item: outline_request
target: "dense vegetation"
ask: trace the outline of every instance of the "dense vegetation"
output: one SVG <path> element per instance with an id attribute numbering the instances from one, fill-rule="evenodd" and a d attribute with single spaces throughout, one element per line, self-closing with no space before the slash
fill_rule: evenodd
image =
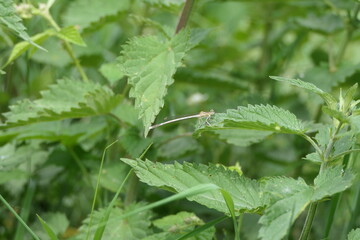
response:
<path id="1" fill-rule="evenodd" d="M 185 239 L 259 239 L 266 240 L 289 239 L 360 239 L 360 180 L 360 106 L 358 84 L 360 77 L 360 24 L 358 0 L 320 0 L 306 1 L 286 0 L 238 1 L 212 0 L 74 0 L 70 1 L 40 0 L 0 0 L 0 107 L 1 111 L 0 144 L 0 239 L 122 239 L 126 240 Z"/>

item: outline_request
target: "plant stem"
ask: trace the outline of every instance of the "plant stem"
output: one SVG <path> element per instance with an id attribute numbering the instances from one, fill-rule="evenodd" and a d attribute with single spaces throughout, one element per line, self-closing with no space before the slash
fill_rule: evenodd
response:
<path id="1" fill-rule="evenodd" d="M 182 30 L 186 25 L 188 21 L 193 5 L 195 1 L 196 0 L 186 0 L 185 4 L 183 9 L 178 23 L 176 29 L 176 34 Z"/>
<path id="2" fill-rule="evenodd" d="M 307 240 L 310 233 L 313 220 L 316 213 L 317 205 L 318 207 L 318 202 L 314 202 L 310 204 L 310 206 L 305 222 L 303 229 L 299 238 L 299 240 Z"/>
<path id="3" fill-rule="evenodd" d="M 68 41 L 64 40 L 64 47 L 67 52 L 73 61 L 84 82 L 89 82 L 89 80 L 80 63 L 76 57 L 71 46 Z M 54 20 L 49 12 L 48 11 L 46 12 L 39 12 L 38 14 L 44 17 L 54 29 L 55 29 L 58 33 L 61 29 L 57 23 Z"/>

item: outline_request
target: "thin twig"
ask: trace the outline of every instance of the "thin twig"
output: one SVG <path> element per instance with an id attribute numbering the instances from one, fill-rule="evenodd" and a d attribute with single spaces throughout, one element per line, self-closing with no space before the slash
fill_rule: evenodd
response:
<path id="1" fill-rule="evenodd" d="M 184 7 L 182 11 L 181 16 L 178 23 L 175 34 L 176 33 L 180 32 L 186 25 L 190 15 L 192 7 L 195 1 L 196 0 L 186 0 Z"/>

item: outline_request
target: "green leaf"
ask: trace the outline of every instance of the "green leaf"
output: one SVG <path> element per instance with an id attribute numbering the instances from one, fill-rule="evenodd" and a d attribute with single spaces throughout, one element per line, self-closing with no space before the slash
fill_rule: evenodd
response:
<path id="1" fill-rule="evenodd" d="M 181 137 L 183 138 L 178 138 L 174 139 L 166 140 L 165 139 L 166 143 L 158 147 L 158 154 L 159 158 L 174 159 L 178 159 L 187 155 L 195 152 L 202 148 L 201 147 L 195 139 L 191 137 Z"/>
<path id="2" fill-rule="evenodd" d="M 27 41 L 24 41 L 17 43 L 13 48 L 9 57 L 7 61 L 3 67 L 5 67 L 16 59 L 27 50 L 31 47 L 31 43 Z M 55 31 L 51 30 L 47 30 L 43 32 L 36 35 L 32 37 L 31 38 L 32 41 L 39 44 L 46 40 L 49 37 L 55 34 Z"/>
<path id="3" fill-rule="evenodd" d="M 283 77 L 270 76 L 270 78 L 271 78 L 278 81 L 286 82 L 293 85 L 310 91 L 318 95 L 324 99 L 328 106 L 333 107 L 336 105 L 337 101 L 332 95 L 326 92 L 325 92 L 313 84 L 308 82 L 303 81 L 299 79 L 295 79 Z"/>
<path id="4" fill-rule="evenodd" d="M 8 182 L 12 180 L 20 179 L 24 179 L 24 180 L 30 177 L 30 175 L 25 171 L 23 171 L 18 169 L 14 169 L 12 170 L 8 170 L 4 171 L 0 170 L 0 185 Z"/>
<path id="5" fill-rule="evenodd" d="M 63 28 L 58 32 L 56 32 L 56 36 L 59 37 L 59 38 L 77 45 L 85 47 L 86 45 L 86 44 L 83 40 L 80 34 L 76 28 L 75 26 L 69 26 L 64 28 Z"/>
<path id="6" fill-rule="evenodd" d="M 111 240 L 115 239 L 122 240 L 136 240 L 141 239 L 147 236 L 149 232 L 151 212 L 149 211 L 144 211 L 140 212 L 135 215 L 130 216 L 123 219 L 115 219 L 118 217 L 140 207 L 144 205 L 139 203 L 130 205 L 124 210 L 119 208 L 114 208 L 112 209 L 104 232 L 101 239 L 104 240 Z M 93 212 L 92 225 L 96 226 L 101 223 L 106 209 L 101 209 Z M 80 233 L 76 237 L 75 239 L 83 240 L 87 238 L 86 237 L 89 221 L 89 217 L 83 221 L 83 225 L 79 229 Z M 91 228 L 90 230 L 89 239 L 94 239 L 96 228 Z"/>
<path id="7" fill-rule="evenodd" d="M 109 113 L 114 107 L 118 105 L 122 98 L 122 95 L 115 95 L 109 88 L 93 83 L 86 83 L 69 79 L 59 80 L 56 85 L 51 85 L 49 90 L 43 91 L 41 92 L 42 98 L 34 101 L 27 100 L 23 100 L 9 107 L 11 111 L 3 114 L 7 119 L 5 127 L 9 127 L 37 122 L 59 120 L 69 118 L 77 118 L 89 116 L 101 115 Z"/>
<path id="8" fill-rule="evenodd" d="M 189 32 L 185 30 L 177 34 L 173 39 L 162 41 L 154 36 L 150 36 L 134 38 L 123 48 L 122 55 L 119 60 L 124 69 L 124 73 L 128 76 L 128 81 L 132 86 L 129 95 L 135 99 L 135 106 L 139 111 L 139 118 L 142 118 L 143 124 L 145 128 L 145 137 L 149 130 L 149 128 L 154 121 L 156 116 L 165 103 L 163 99 L 167 92 L 167 87 L 174 82 L 173 76 L 176 70 L 180 65 L 185 53 L 188 48 L 187 43 L 189 39 Z"/>
<path id="9" fill-rule="evenodd" d="M 305 18 L 300 18 L 296 19 L 296 21 L 299 25 L 312 30 L 325 34 L 331 34 L 336 32 L 339 31 L 344 28 L 344 25 L 340 16 L 333 14 L 326 14 L 319 16 L 315 16 L 314 14 L 310 14 Z"/>
<path id="10" fill-rule="evenodd" d="M 110 84 L 114 85 L 117 81 L 124 77 L 124 74 L 121 68 L 117 62 L 110 62 L 108 63 L 102 64 L 99 70 L 100 70 L 101 74 L 108 80 Z"/>
<path id="11" fill-rule="evenodd" d="M 341 101 L 339 109 L 340 109 L 344 112 L 348 112 L 354 99 L 355 94 L 358 87 L 358 83 L 356 83 L 347 90 L 342 100 L 342 96 L 340 97 Z"/>
<path id="12" fill-rule="evenodd" d="M 172 191 L 181 192 L 191 188 L 192 187 L 206 183 L 211 183 L 226 191 L 230 194 L 234 201 L 235 211 L 244 211 L 253 212 L 258 210 L 265 205 L 260 191 L 259 184 L 255 181 L 238 174 L 238 172 L 230 170 L 222 166 L 195 164 L 186 163 L 182 164 L 177 163 L 169 164 L 154 163 L 148 160 L 144 161 L 140 160 L 122 159 L 121 160 L 133 167 L 137 175 L 141 181 L 153 186 L 162 187 Z M 219 191 L 210 191 L 190 198 L 188 198 L 201 204 L 225 213 L 229 213 L 227 205 L 222 195 Z"/>
<path id="13" fill-rule="evenodd" d="M 63 16 L 63 20 L 66 25 L 78 25 L 83 29 L 89 27 L 91 23 L 99 21 L 102 18 L 108 16 L 115 15 L 119 12 L 125 11 L 129 9 L 130 5 L 130 0 L 120 0 L 122 1 L 114 0 L 99 1 L 97 0 L 76 0 L 78 1 L 73 1 L 67 6 L 68 8 Z"/>
<path id="14" fill-rule="evenodd" d="M 347 237 L 347 240 L 359 240 L 360 238 L 360 228 L 356 228 L 358 229 L 354 229 L 351 231 L 350 232 Z"/>
<path id="15" fill-rule="evenodd" d="M 311 161 L 312 162 L 317 164 L 321 164 L 323 162 L 321 158 L 317 152 L 312 152 L 314 153 L 307 154 L 304 159 L 307 160 Z"/>
<path id="16" fill-rule="evenodd" d="M 259 222 L 263 225 L 260 230 L 259 237 L 263 240 L 279 240 L 283 238 L 292 224 L 309 203 L 314 190 L 301 179 L 297 180 L 283 177 L 277 177 L 266 180 L 264 184 L 264 192 L 273 195 L 277 201 L 265 210 L 265 214 L 260 218 Z"/>
<path id="17" fill-rule="evenodd" d="M 263 184 L 262 188 L 264 194 L 268 194 L 273 203 L 265 210 L 265 214 L 260 219 L 260 223 L 263 225 L 259 232 L 259 236 L 263 240 L 278 240 L 283 239 L 289 229 L 296 219 L 305 209 L 311 202 L 315 202 L 327 197 L 343 191 L 350 187 L 356 177 L 349 171 L 343 172 L 342 167 L 343 166 L 327 167 L 314 179 L 314 187 L 307 185 L 303 179 L 294 180 L 296 179 L 281 177 L 274 177 L 262 180 Z"/>
<path id="18" fill-rule="evenodd" d="M 327 168 L 323 171 L 316 177 L 314 181 L 315 189 L 314 194 L 312 197 L 312 201 L 320 200 L 325 197 L 333 195 L 336 193 L 341 192 L 345 190 L 351 186 L 355 178 L 354 174 L 353 174 L 348 170 L 344 172 L 341 165 L 340 166 L 330 167 Z"/>
<path id="19" fill-rule="evenodd" d="M 268 131 L 282 133 L 301 134 L 306 131 L 302 123 L 296 117 L 296 116 L 288 111 L 275 106 L 266 105 L 249 105 L 246 107 L 241 106 L 236 109 L 227 110 L 227 113 L 217 113 L 209 120 L 207 125 L 206 121 L 203 121 L 203 124 L 199 124 L 196 133 L 200 133 L 203 131 L 229 129 L 247 129 L 263 131 Z"/>
<path id="20" fill-rule="evenodd" d="M 25 32 L 26 29 L 22 22 L 21 18 L 16 14 L 16 11 L 14 7 L 14 2 L 11 0 L 4 0 L 0 1 L 0 22 L 4 24 L 9 28 L 16 32 L 18 35 L 20 37 L 31 44 L 32 45 L 38 48 L 46 51 L 46 50 L 32 41 L 26 31 Z"/>

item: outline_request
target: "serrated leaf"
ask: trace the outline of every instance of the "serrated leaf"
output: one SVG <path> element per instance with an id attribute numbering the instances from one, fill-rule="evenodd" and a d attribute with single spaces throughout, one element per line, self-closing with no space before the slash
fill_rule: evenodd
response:
<path id="1" fill-rule="evenodd" d="M 124 69 L 124 73 L 128 76 L 128 81 L 132 86 L 129 95 L 135 99 L 135 106 L 139 111 L 139 116 L 142 120 L 145 128 L 145 137 L 149 130 L 149 128 L 154 121 L 156 116 L 165 103 L 163 99 L 167 92 L 167 87 L 174 82 L 173 76 L 176 70 L 180 65 L 185 52 L 188 48 L 187 44 L 189 37 L 189 33 L 185 30 L 176 35 L 173 39 L 162 41 L 154 36 L 150 36 L 134 38 L 123 48 L 122 55 L 119 60 Z"/>
<path id="2" fill-rule="evenodd" d="M 263 192 L 269 194 L 272 201 L 276 201 L 265 210 L 265 214 L 260 219 L 260 223 L 263 225 L 259 232 L 259 236 L 263 240 L 278 240 L 283 239 L 289 229 L 296 219 L 305 209 L 311 202 L 315 202 L 332 195 L 345 190 L 351 186 L 355 177 L 349 170 L 343 173 L 342 166 L 327 167 L 314 179 L 314 187 L 307 185 L 304 180 L 300 179 L 296 180 L 291 178 L 279 177 L 271 178 L 263 180 Z"/>
<path id="3" fill-rule="evenodd" d="M 104 240 L 111 240 L 115 239 L 122 240 L 135 240 L 142 239 L 148 235 L 149 229 L 151 223 L 150 221 L 151 213 L 148 211 L 143 211 L 134 215 L 125 218 L 120 220 L 116 219 L 118 217 L 144 205 L 139 203 L 130 205 L 124 210 L 119 208 L 114 208 L 112 209 L 104 232 L 101 239 Z M 102 209 L 93 212 L 92 222 L 92 226 L 96 226 L 100 224 L 106 210 L 107 209 Z M 86 218 L 83 222 L 83 225 L 79 228 L 80 233 L 74 238 L 80 240 L 86 239 L 86 236 L 90 219 Z M 92 227 L 90 230 L 89 239 L 94 239 L 96 228 Z"/>
<path id="4" fill-rule="evenodd" d="M 263 240 L 279 240 L 283 238 L 292 224 L 309 203 L 314 190 L 301 179 L 297 180 L 283 177 L 281 178 L 274 178 L 270 179 L 265 182 L 264 191 L 276 197 L 277 201 L 265 210 L 265 214 L 260 218 L 259 222 L 263 225 L 259 232 L 259 237 Z"/>
<path id="5" fill-rule="evenodd" d="M 255 181 L 240 175 L 236 171 L 232 171 L 222 166 L 195 164 L 187 163 L 181 164 L 177 163 L 173 164 L 167 164 L 155 163 L 148 161 L 125 159 L 120 159 L 133 167 L 140 180 L 150 185 L 174 190 L 180 192 L 201 184 L 208 183 L 215 184 L 229 193 L 233 199 L 236 211 L 256 211 L 265 205 L 260 192 L 259 184 Z M 225 213 L 229 212 L 227 205 L 220 191 L 211 191 L 189 198 L 189 200 L 193 200 L 201 204 Z"/>
<path id="6" fill-rule="evenodd" d="M 268 131 L 280 133 L 302 134 L 305 130 L 302 122 L 297 119 L 296 116 L 288 111 L 275 106 L 265 105 L 249 105 L 246 107 L 238 107 L 238 109 L 233 109 L 229 110 L 225 113 L 215 113 L 211 119 L 207 121 L 209 123 L 204 122 L 197 127 L 196 133 L 200 133 L 203 131 L 229 129 L 247 129 L 263 131 Z"/>
<path id="7" fill-rule="evenodd" d="M 69 79 L 59 80 L 56 85 L 51 85 L 49 90 L 43 91 L 41 92 L 42 98 L 34 101 L 27 100 L 23 100 L 9 107 L 11 111 L 3 114 L 7 119 L 5 127 L 10 127 L 38 122 L 59 120 L 69 118 L 76 118 L 88 116 L 92 116 L 106 114 L 118 105 L 122 98 L 122 95 L 115 95 L 109 88 L 93 83 L 86 83 L 78 81 L 73 81 Z"/>
<path id="8" fill-rule="evenodd" d="M 44 50 L 46 50 L 41 47 L 32 41 L 26 31 L 25 32 L 26 29 L 22 22 L 21 18 L 17 15 L 14 7 L 15 3 L 11 0 L 3 0 L 1 1 L 0 2 L 0 22 L 4 24 L 9 28 L 16 32 L 18 35 L 20 37 L 31 44 L 32 45 L 40 49 Z"/>
<path id="9" fill-rule="evenodd" d="M 80 46 L 86 46 L 86 44 L 83 40 L 80 34 L 76 28 L 75 26 L 69 26 L 64 28 L 63 28 L 58 32 L 56 32 L 56 36 L 64 40 Z"/>
<path id="10" fill-rule="evenodd" d="M 360 228 L 356 228 L 358 229 L 354 229 L 351 231 L 350 232 L 347 237 L 347 240 L 359 240 L 360 238 Z"/>
<path id="11" fill-rule="evenodd" d="M 102 18 L 108 16 L 115 15 L 119 12 L 128 10 L 130 6 L 130 0 L 120 0 L 122 1 L 114 0 L 99 1 L 97 0 L 77 0 L 71 2 L 68 6 L 67 10 L 63 16 L 63 20 L 66 25 L 78 25 L 83 29 L 89 27 L 91 23 L 99 21 Z"/>
<path id="12" fill-rule="evenodd" d="M 345 190 L 351 186 L 355 178 L 354 174 L 353 174 L 348 170 L 344 172 L 341 165 L 340 166 L 330 167 L 327 168 L 323 171 L 315 178 L 314 183 L 315 191 L 312 197 L 312 201 L 320 200 L 325 197 L 330 196 L 336 193 L 341 192 Z"/>
<path id="13" fill-rule="evenodd" d="M 7 66 L 9 64 L 19 57 L 22 54 L 31 47 L 31 43 L 30 43 L 27 41 L 24 41 L 17 43 L 13 48 L 11 53 L 7 61 L 3 67 Z M 31 38 L 32 41 L 39 44 L 46 40 L 49 37 L 55 34 L 55 31 L 51 30 L 47 30 L 43 32 L 36 35 L 32 37 Z"/>
<path id="14" fill-rule="evenodd" d="M 303 81 L 299 79 L 295 79 L 283 77 L 271 76 L 269 77 L 271 78 L 278 81 L 286 82 L 293 85 L 310 91 L 316 94 L 317 94 L 324 99 L 328 106 L 333 107 L 337 102 L 337 100 L 330 94 L 326 92 L 325 92 L 313 84 L 308 82 Z"/>
<path id="15" fill-rule="evenodd" d="M 327 145 L 328 144 L 330 140 L 331 126 L 326 125 L 324 126 L 319 127 L 318 132 L 315 136 L 315 140 L 316 140 L 319 146 L 322 150 L 325 150 Z"/>

